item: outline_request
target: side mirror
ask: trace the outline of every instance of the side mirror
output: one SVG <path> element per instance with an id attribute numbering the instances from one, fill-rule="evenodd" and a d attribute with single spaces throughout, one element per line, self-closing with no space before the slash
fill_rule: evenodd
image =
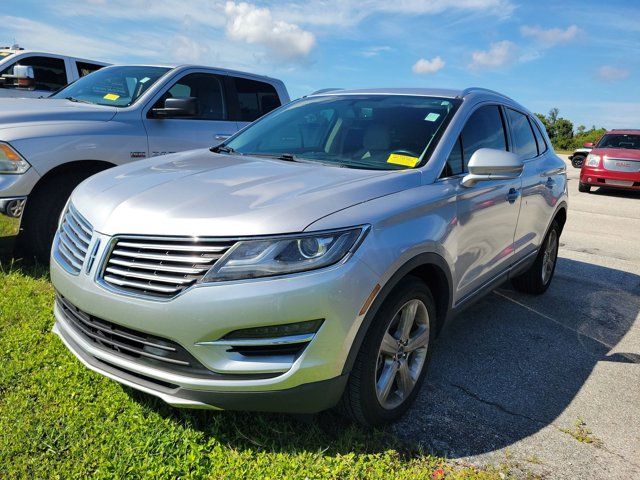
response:
<path id="1" fill-rule="evenodd" d="M 582 145 L 586 148 L 594 148 L 594 143 L 592 142 L 586 142 Z"/>
<path id="2" fill-rule="evenodd" d="M 524 168 L 524 164 L 520 157 L 514 153 L 501 150 L 485 148 L 482 148 L 473 153 L 468 165 L 469 173 L 462 179 L 461 184 L 466 187 L 472 187 L 478 182 L 482 181 L 501 180 L 508 180 L 518 178 L 521 174 Z"/>
<path id="3" fill-rule="evenodd" d="M 190 117 L 194 117 L 198 115 L 198 107 L 197 98 L 193 97 L 179 97 L 177 98 L 167 98 L 165 101 L 164 108 L 158 108 L 152 109 L 153 114 L 158 117 L 170 118 L 177 117 L 187 118 Z"/>
<path id="4" fill-rule="evenodd" d="M 3 85 L 6 86 L 11 86 L 21 88 L 30 88 L 34 86 L 35 82 L 35 77 L 33 67 L 29 66 L 15 65 L 12 70 L 11 74 L 2 75 Z"/>

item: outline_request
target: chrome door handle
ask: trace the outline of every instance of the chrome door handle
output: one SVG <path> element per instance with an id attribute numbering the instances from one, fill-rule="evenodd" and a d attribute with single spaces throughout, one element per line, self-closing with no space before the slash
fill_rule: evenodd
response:
<path id="1" fill-rule="evenodd" d="M 228 134 L 216 134 L 214 138 L 215 138 L 215 140 L 221 141 L 225 140 L 231 136 Z"/>
<path id="2" fill-rule="evenodd" d="M 519 190 L 514 188 L 511 188 L 508 193 L 507 196 L 507 201 L 510 203 L 514 203 L 518 198 L 520 194 Z"/>
<path id="3" fill-rule="evenodd" d="M 555 186 L 556 182 L 553 178 L 549 177 L 548 178 L 545 184 L 545 187 L 551 189 Z"/>

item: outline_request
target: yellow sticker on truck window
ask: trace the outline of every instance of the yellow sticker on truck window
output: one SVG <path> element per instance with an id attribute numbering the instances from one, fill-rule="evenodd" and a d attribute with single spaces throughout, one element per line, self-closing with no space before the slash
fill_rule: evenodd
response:
<path id="1" fill-rule="evenodd" d="M 412 168 L 416 166 L 419 162 L 419 158 L 407 155 L 399 154 L 393 154 L 393 153 L 388 156 L 387 163 L 405 166 Z"/>
<path id="2" fill-rule="evenodd" d="M 104 96 L 103 98 L 110 101 L 115 101 L 119 99 L 120 97 L 120 96 L 116 94 L 109 93 L 105 95 Z"/>

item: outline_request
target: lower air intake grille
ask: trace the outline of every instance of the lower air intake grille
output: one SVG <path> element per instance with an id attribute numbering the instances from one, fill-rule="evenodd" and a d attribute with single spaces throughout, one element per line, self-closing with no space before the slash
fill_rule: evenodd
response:
<path id="1" fill-rule="evenodd" d="M 72 273 L 78 274 L 82 269 L 93 233 L 93 227 L 78 213 L 74 207 L 70 204 L 62 220 L 58 233 L 55 255 L 60 262 Z"/>
<path id="2" fill-rule="evenodd" d="M 112 287 L 125 292 L 140 294 L 151 297 L 170 298 L 199 281 L 214 264 L 235 243 L 232 242 L 169 238 L 171 239 L 132 237 L 119 237 L 113 246 L 102 273 L 102 280 Z"/>
<path id="3" fill-rule="evenodd" d="M 126 358 L 135 359 L 140 363 L 176 373 L 199 377 L 219 378 L 224 377 L 207 369 L 200 363 L 180 345 L 169 340 L 153 336 L 114 324 L 105 320 L 94 317 L 80 310 L 59 294 L 56 297 L 56 302 L 66 321 L 80 335 L 87 341 L 102 349 L 116 353 Z"/>

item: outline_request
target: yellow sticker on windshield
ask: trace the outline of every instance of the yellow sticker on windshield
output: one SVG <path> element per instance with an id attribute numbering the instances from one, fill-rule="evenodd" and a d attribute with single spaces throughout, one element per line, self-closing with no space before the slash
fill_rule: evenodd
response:
<path id="1" fill-rule="evenodd" d="M 108 94 L 106 94 L 103 98 L 110 101 L 115 101 L 119 99 L 120 97 L 119 95 L 110 93 Z"/>
<path id="2" fill-rule="evenodd" d="M 405 166 L 412 168 L 416 166 L 419 162 L 419 158 L 411 156 L 399 154 L 390 154 L 387 160 L 387 163 L 395 164 Z"/>

